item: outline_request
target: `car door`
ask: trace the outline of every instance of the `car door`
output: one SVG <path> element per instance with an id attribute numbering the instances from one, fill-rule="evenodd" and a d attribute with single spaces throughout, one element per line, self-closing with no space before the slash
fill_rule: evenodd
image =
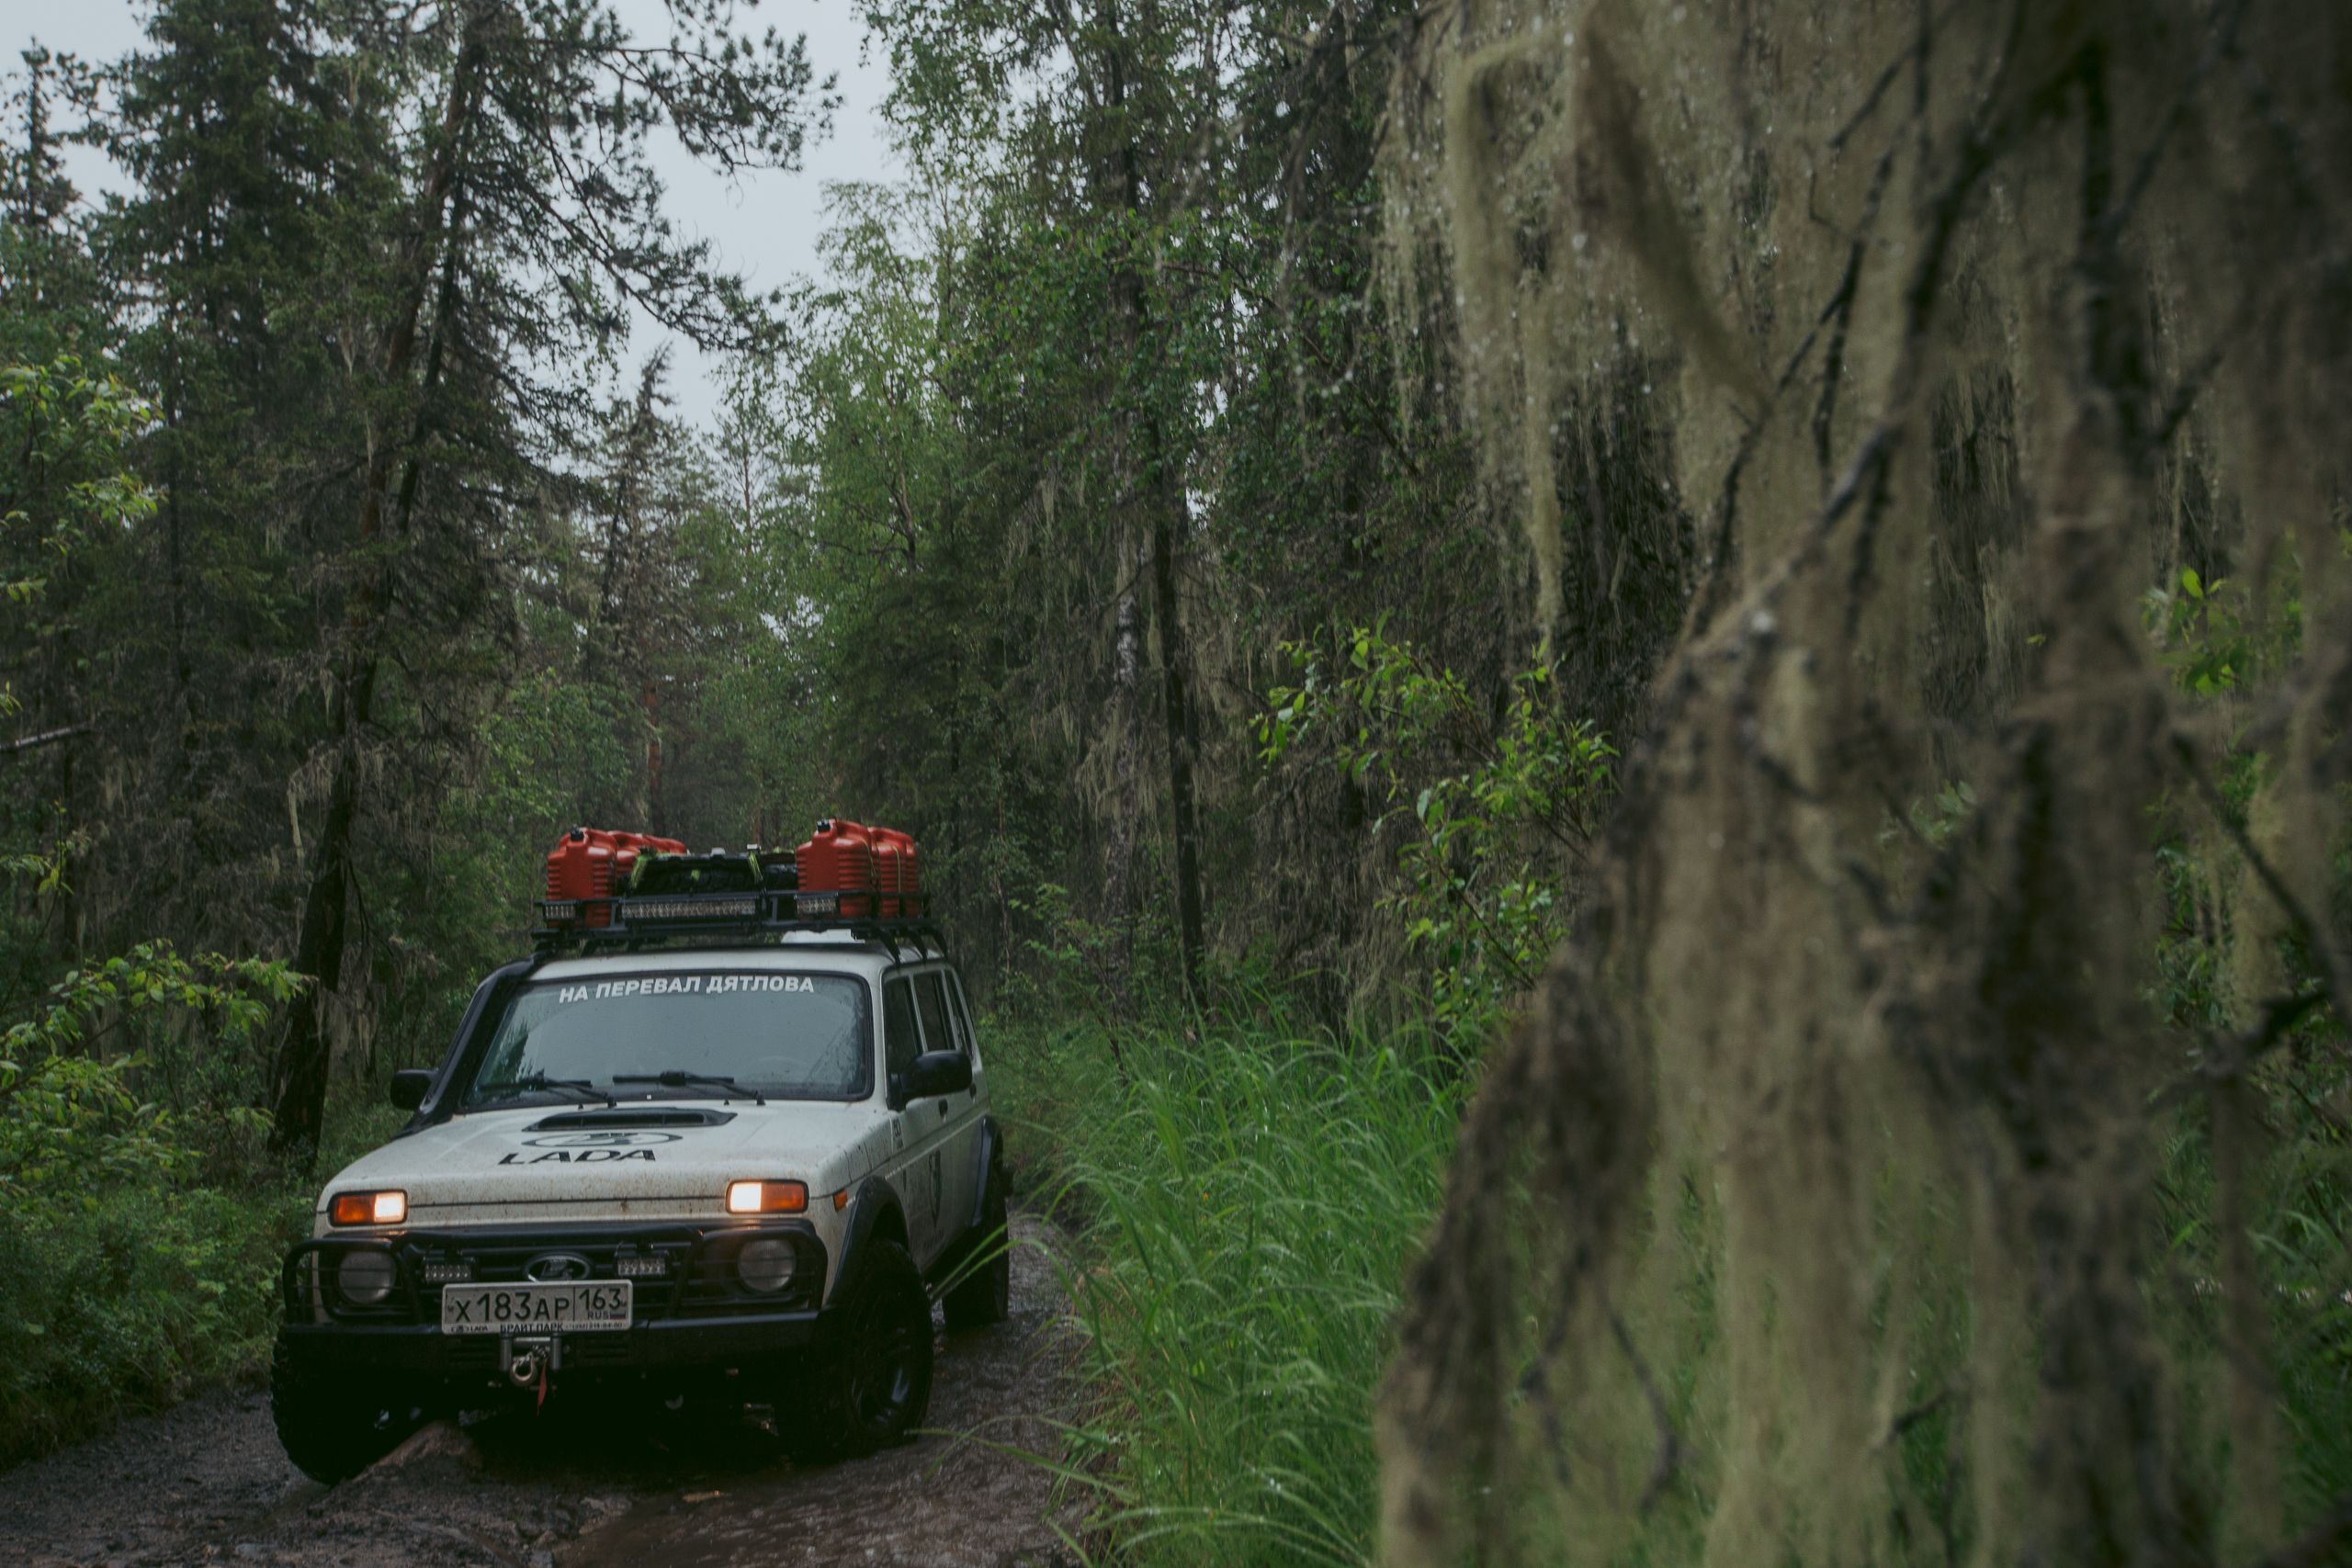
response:
<path id="1" fill-rule="evenodd" d="M 967 1089 L 936 1100 L 941 1144 L 940 1190 L 944 1245 L 952 1240 L 967 1225 L 979 1195 L 973 1173 L 978 1096 Z M 914 983 L 927 1051 L 954 1051 L 968 1057 L 968 1033 L 954 1010 L 953 976 L 942 966 L 933 966 L 919 973 Z"/>
<path id="2" fill-rule="evenodd" d="M 883 1010 L 888 1100 L 893 1111 L 893 1152 L 884 1175 L 901 1202 L 910 1247 L 918 1264 L 927 1266 L 942 1246 L 940 1174 L 944 1159 L 939 1117 L 932 1100 L 908 1101 L 901 1093 L 905 1074 L 923 1047 L 915 989 L 910 976 L 895 973 L 885 979 Z"/>
<path id="3" fill-rule="evenodd" d="M 960 1049 L 972 1063 L 973 1088 L 949 1120 L 956 1125 L 947 1159 L 949 1165 L 965 1173 L 960 1201 L 967 1215 L 976 1212 L 988 1174 L 981 1161 L 981 1128 L 989 1111 L 985 1072 L 958 973 L 950 967 L 942 971 L 948 1006 Z"/>
<path id="4" fill-rule="evenodd" d="M 908 1116 L 922 1129 L 925 1146 L 932 1150 L 932 1189 L 939 1210 L 931 1217 L 937 1228 L 933 1246 L 948 1246 L 971 1219 L 971 1183 L 955 1167 L 955 1136 L 969 1116 L 970 1090 L 960 1090 L 951 1096 L 932 1096 L 908 1106 Z M 922 1021 L 923 1051 L 956 1051 L 955 1024 L 948 1015 L 948 990 L 938 976 L 938 965 L 915 971 L 915 1012 Z"/>
<path id="5" fill-rule="evenodd" d="M 976 1032 L 958 973 L 952 969 L 945 972 L 948 982 L 948 994 L 962 1048 L 973 1063 L 976 1121 L 986 1106 L 987 1099 L 984 1064 L 978 1049 Z"/>

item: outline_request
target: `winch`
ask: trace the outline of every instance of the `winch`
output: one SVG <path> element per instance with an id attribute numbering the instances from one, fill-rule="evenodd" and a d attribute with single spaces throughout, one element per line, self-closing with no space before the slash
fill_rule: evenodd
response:
<path id="1" fill-rule="evenodd" d="M 503 1373 L 519 1389 L 539 1384 L 540 1399 L 545 1399 L 547 1375 L 561 1368 L 561 1339 L 558 1335 L 534 1336 L 501 1336 L 501 1365 Z"/>

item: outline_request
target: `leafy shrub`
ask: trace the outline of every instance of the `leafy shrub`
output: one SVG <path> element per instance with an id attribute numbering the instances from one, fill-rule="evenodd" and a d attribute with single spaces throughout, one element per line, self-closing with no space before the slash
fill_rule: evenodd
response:
<path id="1" fill-rule="evenodd" d="M 198 1189 L 182 1192 L 158 1182 L 117 1184 L 79 1202 L 0 1209 L 0 1277 L 8 1280 L 6 1311 L 0 1313 L 0 1464 L 17 1460 L 89 1432 L 130 1407 L 153 1407 L 183 1396 L 194 1386 L 246 1370 L 264 1357 L 275 1324 L 274 1271 L 283 1248 L 300 1229 L 308 1202 L 295 1190 L 259 1194 Z"/>
<path id="2" fill-rule="evenodd" d="M 1564 931 L 1563 887 L 1594 831 L 1611 784 L 1615 750 L 1587 720 L 1562 718 L 1551 672 L 1541 665 L 1518 676 L 1496 711 L 1479 704 L 1462 679 L 1377 627 L 1358 627 L 1328 649 L 1288 643 L 1297 683 L 1275 687 L 1257 728 L 1261 757 L 1270 764 L 1309 760 L 1336 768 L 1382 804 L 1377 825 L 1402 828 L 1398 887 L 1381 901 L 1401 922 L 1407 939 L 1430 964 L 1430 1002 L 1436 1021 L 1459 1044 L 1481 1043 L 1515 998 L 1530 987 Z"/>
<path id="3" fill-rule="evenodd" d="M 1027 896 L 1008 897 L 1007 906 L 1026 930 L 1016 951 L 1021 962 L 1000 976 L 1000 999 L 1005 1010 L 1023 1018 L 1091 1020 L 1108 1029 L 1133 1014 L 1174 1005 L 1181 993 L 1181 972 L 1172 931 L 1158 909 L 1136 909 L 1120 920 L 1089 918 L 1066 886 L 1044 882 Z M 1221 965 L 1212 978 L 1219 989 L 1227 985 L 1227 970 Z"/>
<path id="4" fill-rule="evenodd" d="M 256 1360 L 274 1322 L 271 1279 L 277 1255 L 302 1224 L 304 1197 L 258 1157 L 266 1119 L 235 1102 L 175 1111 L 147 1093 L 152 1049 L 187 1051 L 188 1040 L 233 1057 L 293 987 L 285 965 L 210 956 L 190 960 L 158 943 L 65 974 L 0 1036 L 0 1275 L 7 1293 L 0 1319 L 0 1463 L 84 1433 L 130 1405 L 154 1405 Z"/>

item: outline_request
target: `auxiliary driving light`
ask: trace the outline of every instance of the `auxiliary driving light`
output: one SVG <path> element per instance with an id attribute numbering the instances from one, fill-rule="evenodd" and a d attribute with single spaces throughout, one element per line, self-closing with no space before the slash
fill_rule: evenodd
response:
<path id="1" fill-rule="evenodd" d="M 421 1276 L 426 1284 L 444 1284 L 469 1282 L 473 1276 L 472 1266 L 468 1260 L 451 1261 L 426 1261 L 421 1267 Z"/>
<path id="2" fill-rule="evenodd" d="M 335 1195 L 329 1207 L 330 1223 L 337 1226 L 369 1224 L 397 1224 L 405 1222 L 408 1202 L 402 1190 L 369 1192 L 347 1192 Z"/>
<path id="3" fill-rule="evenodd" d="M 735 1258 L 738 1275 L 745 1289 L 762 1294 L 773 1294 L 784 1289 L 791 1282 L 797 1269 L 797 1250 L 789 1241 L 780 1237 L 765 1236 L 750 1241 L 741 1247 Z"/>
<path id="4" fill-rule="evenodd" d="M 394 1261 L 388 1253 L 373 1250 L 354 1250 L 345 1255 L 336 1270 L 336 1287 L 345 1301 L 355 1306 L 368 1307 L 382 1303 L 392 1292 L 396 1273 Z"/>
<path id="5" fill-rule="evenodd" d="M 684 919 L 753 919 L 759 915 L 761 906 L 758 897 L 726 898 L 703 896 L 693 897 L 655 898 L 640 897 L 628 899 L 624 906 L 625 914 L 631 921 Z"/>
<path id="6" fill-rule="evenodd" d="M 807 1187 L 800 1181 L 746 1180 L 729 1183 L 725 1195 L 728 1213 L 741 1215 L 804 1213 L 807 1207 Z"/>
<path id="7" fill-rule="evenodd" d="M 620 1278 L 630 1279 L 660 1276 L 666 1272 L 668 1260 L 664 1254 L 618 1255 L 615 1260 L 616 1274 Z"/>

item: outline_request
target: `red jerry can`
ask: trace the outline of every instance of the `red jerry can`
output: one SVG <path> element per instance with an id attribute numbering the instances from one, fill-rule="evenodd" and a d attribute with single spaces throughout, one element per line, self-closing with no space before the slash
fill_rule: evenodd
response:
<path id="1" fill-rule="evenodd" d="M 883 894 L 883 913 L 888 917 L 913 919 L 920 914 L 920 891 L 915 841 L 910 835 L 893 829 L 876 828 L 871 830 L 877 864 L 877 879 Z"/>
<path id="2" fill-rule="evenodd" d="M 923 899 L 921 887 L 919 857 L 915 840 L 910 836 L 904 836 L 901 862 L 900 899 L 902 915 L 910 919 L 920 918 L 923 912 Z"/>
<path id="3" fill-rule="evenodd" d="M 870 830 L 860 824 L 838 818 L 820 821 L 811 838 L 795 849 L 799 897 L 824 892 L 840 893 L 837 914 L 843 919 L 868 918 L 875 914 L 876 861 Z"/>
<path id="4" fill-rule="evenodd" d="M 552 900 L 596 900 L 616 897 L 639 856 L 645 853 L 684 854 L 686 847 L 682 841 L 633 832 L 604 830 L 580 827 L 568 833 L 547 855 L 547 897 Z M 599 906 L 582 910 L 582 924 L 598 928 L 610 924 L 610 908 Z"/>
<path id="5" fill-rule="evenodd" d="M 884 918 L 896 919 L 901 915 L 904 835 L 888 828 L 876 827 L 870 829 L 876 866 L 876 883 L 880 895 L 879 911 Z"/>

